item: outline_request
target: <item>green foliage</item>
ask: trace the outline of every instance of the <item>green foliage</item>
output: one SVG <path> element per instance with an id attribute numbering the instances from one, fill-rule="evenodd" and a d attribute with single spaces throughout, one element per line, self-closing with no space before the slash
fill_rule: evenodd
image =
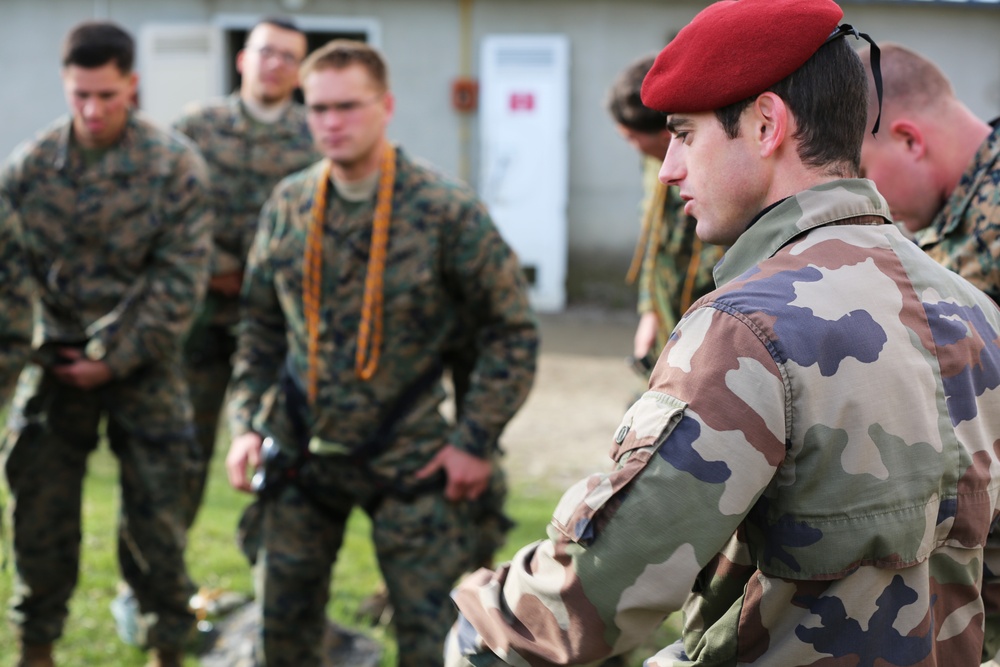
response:
<path id="1" fill-rule="evenodd" d="M 105 446 L 91 456 L 84 494 L 83 539 L 80 580 L 72 600 L 65 635 L 56 645 L 55 656 L 60 667 L 111 665 L 123 667 L 142 667 L 147 659 L 143 652 L 119 641 L 109 606 L 115 596 L 119 578 L 116 557 L 116 530 L 119 498 L 117 461 Z M 201 586 L 252 594 L 252 573 L 234 541 L 235 523 L 250 497 L 229 488 L 223 465 L 224 442 L 220 441 L 221 451 L 216 454 L 204 505 L 189 540 L 188 563 L 192 577 Z M 365 514 L 357 511 L 351 520 L 334 576 L 334 593 L 327 613 L 337 622 L 347 627 L 359 627 L 355 615 L 361 602 L 380 586 L 380 577 L 369 537 L 370 525 Z M 518 522 L 498 556 L 498 563 L 510 558 L 520 546 L 545 536 L 545 528 L 560 492 L 538 484 L 513 490 L 509 504 L 509 514 Z M 384 646 L 382 667 L 395 666 L 396 648 L 390 629 L 380 626 L 360 629 Z M 16 640 L 6 622 L 0 623 L 0 667 L 14 667 Z M 12 592 L 12 563 L 0 573 L 0 602 L 6 603 Z M 669 622 L 655 643 L 671 642 L 679 632 Z M 186 658 L 185 667 L 195 667 L 199 662 L 193 654 Z"/>

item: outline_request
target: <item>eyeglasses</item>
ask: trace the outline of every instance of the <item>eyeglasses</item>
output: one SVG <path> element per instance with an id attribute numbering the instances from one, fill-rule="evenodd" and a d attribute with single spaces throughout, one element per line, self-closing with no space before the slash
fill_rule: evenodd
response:
<path id="1" fill-rule="evenodd" d="M 263 46 L 250 49 L 258 54 L 264 60 L 271 58 L 278 58 L 284 66 L 290 67 L 294 67 L 300 64 L 300 60 L 295 54 L 268 46 Z"/>
<path id="2" fill-rule="evenodd" d="M 356 112 L 365 107 L 375 103 L 382 99 L 382 94 L 367 100 L 352 100 L 334 103 L 319 103 L 306 105 L 309 113 L 320 116 L 329 112 L 333 112 L 344 115 L 349 115 Z"/>

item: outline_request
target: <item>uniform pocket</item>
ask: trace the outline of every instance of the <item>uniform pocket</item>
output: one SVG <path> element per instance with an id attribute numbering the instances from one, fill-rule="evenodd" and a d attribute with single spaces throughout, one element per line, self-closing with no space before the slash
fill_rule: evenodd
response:
<path id="1" fill-rule="evenodd" d="M 596 537 L 595 518 L 611 499 L 619 495 L 643 469 L 683 416 L 687 404 L 673 397 L 659 392 L 647 391 L 626 413 L 614 434 L 610 455 L 616 466 L 612 472 L 595 474 L 576 483 L 565 493 L 557 506 L 551 524 L 558 532 L 571 541 L 586 545 Z"/>

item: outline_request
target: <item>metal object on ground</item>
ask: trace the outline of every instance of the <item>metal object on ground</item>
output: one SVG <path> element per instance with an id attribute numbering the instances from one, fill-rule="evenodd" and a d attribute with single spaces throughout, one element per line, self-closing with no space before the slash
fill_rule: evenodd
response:
<path id="1" fill-rule="evenodd" d="M 253 644 L 259 630 L 260 608 L 254 603 L 247 603 L 215 623 L 218 636 L 212 647 L 200 657 L 201 667 L 254 667 Z M 329 621 L 324 638 L 323 667 L 377 667 L 381 657 L 382 647 L 369 637 L 340 626 Z"/>

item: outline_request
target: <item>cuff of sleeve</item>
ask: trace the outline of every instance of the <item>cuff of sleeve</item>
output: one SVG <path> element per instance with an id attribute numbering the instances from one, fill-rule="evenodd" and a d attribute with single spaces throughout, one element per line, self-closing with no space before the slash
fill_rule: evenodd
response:
<path id="1" fill-rule="evenodd" d="M 237 395 L 232 398 L 227 408 L 228 425 L 231 438 L 235 438 L 249 432 L 260 432 L 260 428 L 255 428 L 253 421 L 253 416 L 256 411 L 256 404 L 251 404 L 241 399 L 242 397 Z"/>
<path id="2" fill-rule="evenodd" d="M 250 432 L 253 432 L 254 430 L 249 423 L 244 422 L 242 421 L 229 421 L 229 429 L 232 439 Z"/>
<path id="3" fill-rule="evenodd" d="M 84 351 L 87 358 L 96 361 L 103 361 L 108 367 L 117 380 L 128 376 L 145 361 L 138 354 L 130 353 L 125 349 L 126 345 L 120 345 L 109 351 L 105 344 L 98 336 L 89 340 Z"/>
<path id="4" fill-rule="evenodd" d="M 640 295 L 637 305 L 637 313 L 640 315 L 650 312 L 654 310 L 653 306 L 652 299 L 647 296 Z"/>
<path id="5" fill-rule="evenodd" d="M 490 459 L 498 439 L 473 423 L 463 420 L 452 433 L 448 440 L 449 444 L 469 454 L 485 460 Z"/>

